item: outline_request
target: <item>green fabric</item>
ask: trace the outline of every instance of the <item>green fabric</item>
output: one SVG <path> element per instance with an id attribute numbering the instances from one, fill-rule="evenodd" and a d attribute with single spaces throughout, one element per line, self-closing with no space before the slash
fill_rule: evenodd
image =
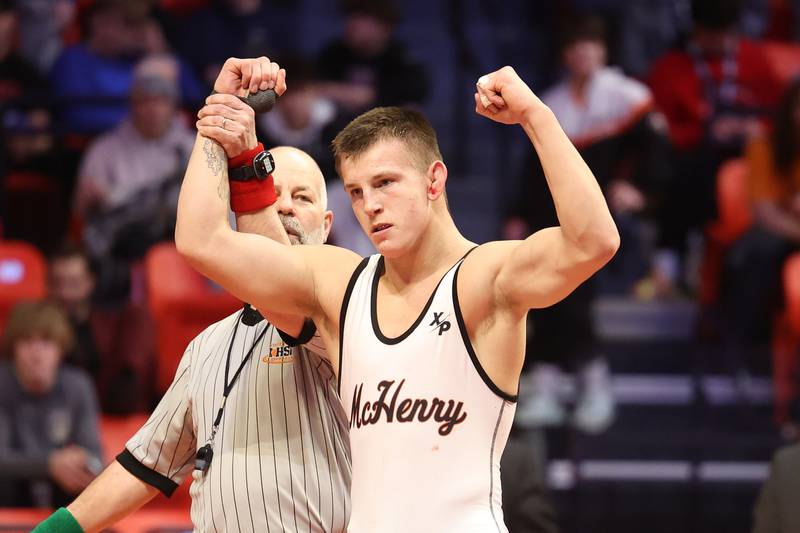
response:
<path id="1" fill-rule="evenodd" d="M 33 528 L 32 533 L 84 533 L 83 529 L 73 516 L 67 509 L 62 507 L 56 511 L 34 529 Z"/>

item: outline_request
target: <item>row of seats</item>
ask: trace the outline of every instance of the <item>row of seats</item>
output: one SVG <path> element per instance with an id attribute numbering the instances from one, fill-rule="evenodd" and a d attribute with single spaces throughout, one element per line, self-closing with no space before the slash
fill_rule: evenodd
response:
<path id="1" fill-rule="evenodd" d="M 716 184 L 718 218 L 706 228 L 706 250 L 701 274 L 700 295 L 701 305 L 710 306 L 718 301 L 719 283 L 724 255 L 733 242 L 745 233 L 753 223 L 748 184 L 748 167 L 744 159 L 735 159 L 725 163 L 719 171 Z M 784 310 L 773 320 L 772 355 L 774 398 L 774 415 L 776 423 L 781 424 L 788 420 L 790 405 L 799 392 L 797 378 L 800 367 L 800 251 L 790 256 L 783 266 L 782 277 L 784 301 Z"/>
<path id="2" fill-rule="evenodd" d="M 160 391 L 165 391 L 171 382 L 179 360 L 189 342 L 208 325 L 226 316 L 242 306 L 241 302 L 192 269 L 176 250 L 173 243 L 165 242 L 154 246 L 149 250 L 144 260 L 144 267 L 148 306 L 155 323 L 157 344 L 157 386 Z M 27 299 L 38 299 L 46 296 L 46 261 L 42 254 L 32 245 L 17 241 L 0 241 L 0 332 L 4 326 L 7 316 L 16 302 Z"/>

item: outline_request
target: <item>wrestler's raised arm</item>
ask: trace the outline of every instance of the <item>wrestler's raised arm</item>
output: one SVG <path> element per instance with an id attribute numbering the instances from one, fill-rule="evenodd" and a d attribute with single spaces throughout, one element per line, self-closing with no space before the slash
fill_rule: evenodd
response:
<path id="1" fill-rule="evenodd" d="M 338 308 L 349 276 L 360 260 L 357 255 L 347 250 L 328 246 L 288 246 L 258 235 L 233 232 L 227 221 L 228 195 L 227 159 L 223 148 L 215 141 L 198 134 L 181 189 L 175 235 L 177 248 L 195 268 L 239 298 L 265 311 L 308 316 L 321 321 L 338 316 Z M 220 94 L 209 96 L 207 104 L 221 103 L 226 94 L 244 94 L 248 91 L 272 89 L 280 96 L 286 89 L 286 73 L 268 59 L 246 60 L 231 58 L 225 63 L 214 88 Z M 219 127 L 228 126 L 223 117 L 215 116 Z"/>
<path id="2" fill-rule="evenodd" d="M 497 267 L 496 277 L 492 278 L 495 291 L 504 304 L 523 316 L 531 308 L 545 307 L 558 302 L 603 266 L 614 254 L 619 246 L 619 235 L 601 190 L 593 174 L 567 136 L 552 113 L 519 77 L 511 67 L 505 67 L 480 78 L 475 96 L 476 111 L 483 116 L 504 124 L 519 124 L 528 136 L 540 159 L 555 204 L 559 226 L 540 230 L 522 241 L 509 241 L 491 244 L 484 255 L 503 259 L 495 262 Z M 484 265 L 482 270 L 491 272 L 492 268 Z"/>

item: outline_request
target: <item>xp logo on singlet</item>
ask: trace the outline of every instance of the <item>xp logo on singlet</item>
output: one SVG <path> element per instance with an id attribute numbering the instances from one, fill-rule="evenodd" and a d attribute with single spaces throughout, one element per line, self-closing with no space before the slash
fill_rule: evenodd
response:
<path id="1" fill-rule="evenodd" d="M 444 312 L 437 312 L 433 311 L 433 319 L 429 326 L 433 326 L 433 330 L 438 329 L 438 335 L 441 336 L 444 332 L 449 330 L 451 327 L 450 321 L 446 320 L 449 316 L 443 318 Z"/>
<path id="2" fill-rule="evenodd" d="M 378 383 L 377 388 L 379 394 L 378 399 L 373 402 L 366 401 L 362 404 L 363 383 L 356 386 L 354 390 L 350 421 L 350 429 L 380 423 L 382 418 L 388 423 L 426 422 L 430 420 L 439 423 L 438 431 L 440 435 L 445 436 L 451 433 L 455 426 L 463 422 L 467 417 L 467 413 L 463 411 L 463 402 L 452 400 L 443 400 L 436 397 L 430 400 L 422 399 L 401 398 L 401 392 L 405 382 L 405 378 L 395 386 L 395 380 L 385 380 Z"/>
<path id="3" fill-rule="evenodd" d="M 271 346 L 269 352 L 262 357 L 262 362 L 269 364 L 281 364 L 292 363 L 294 360 L 293 348 L 282 342 Z"/>

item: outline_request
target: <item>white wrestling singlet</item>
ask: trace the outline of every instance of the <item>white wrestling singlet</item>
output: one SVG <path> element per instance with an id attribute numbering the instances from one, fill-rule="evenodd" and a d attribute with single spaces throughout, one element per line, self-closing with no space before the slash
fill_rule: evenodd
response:
<path id="1" fill-rule="evenodd" d="M 481 367 L 466 332 L 455 288 L 461 260 L 445 274 L 416 321 L 405 333 L 391 340 L 381 333 L 376 311 L 378 281 L 384 272 L 383 257 L 376 255 L 364 260 L 354 272 L 343 301 L 340 329 L 340 393 L 349 421 L 352 456 L 352 510 L 348 533 L 447 533 L 506 533 L 501 505 L 500 461 L 513 420 L 517 400 L 494 385 Z"/>

